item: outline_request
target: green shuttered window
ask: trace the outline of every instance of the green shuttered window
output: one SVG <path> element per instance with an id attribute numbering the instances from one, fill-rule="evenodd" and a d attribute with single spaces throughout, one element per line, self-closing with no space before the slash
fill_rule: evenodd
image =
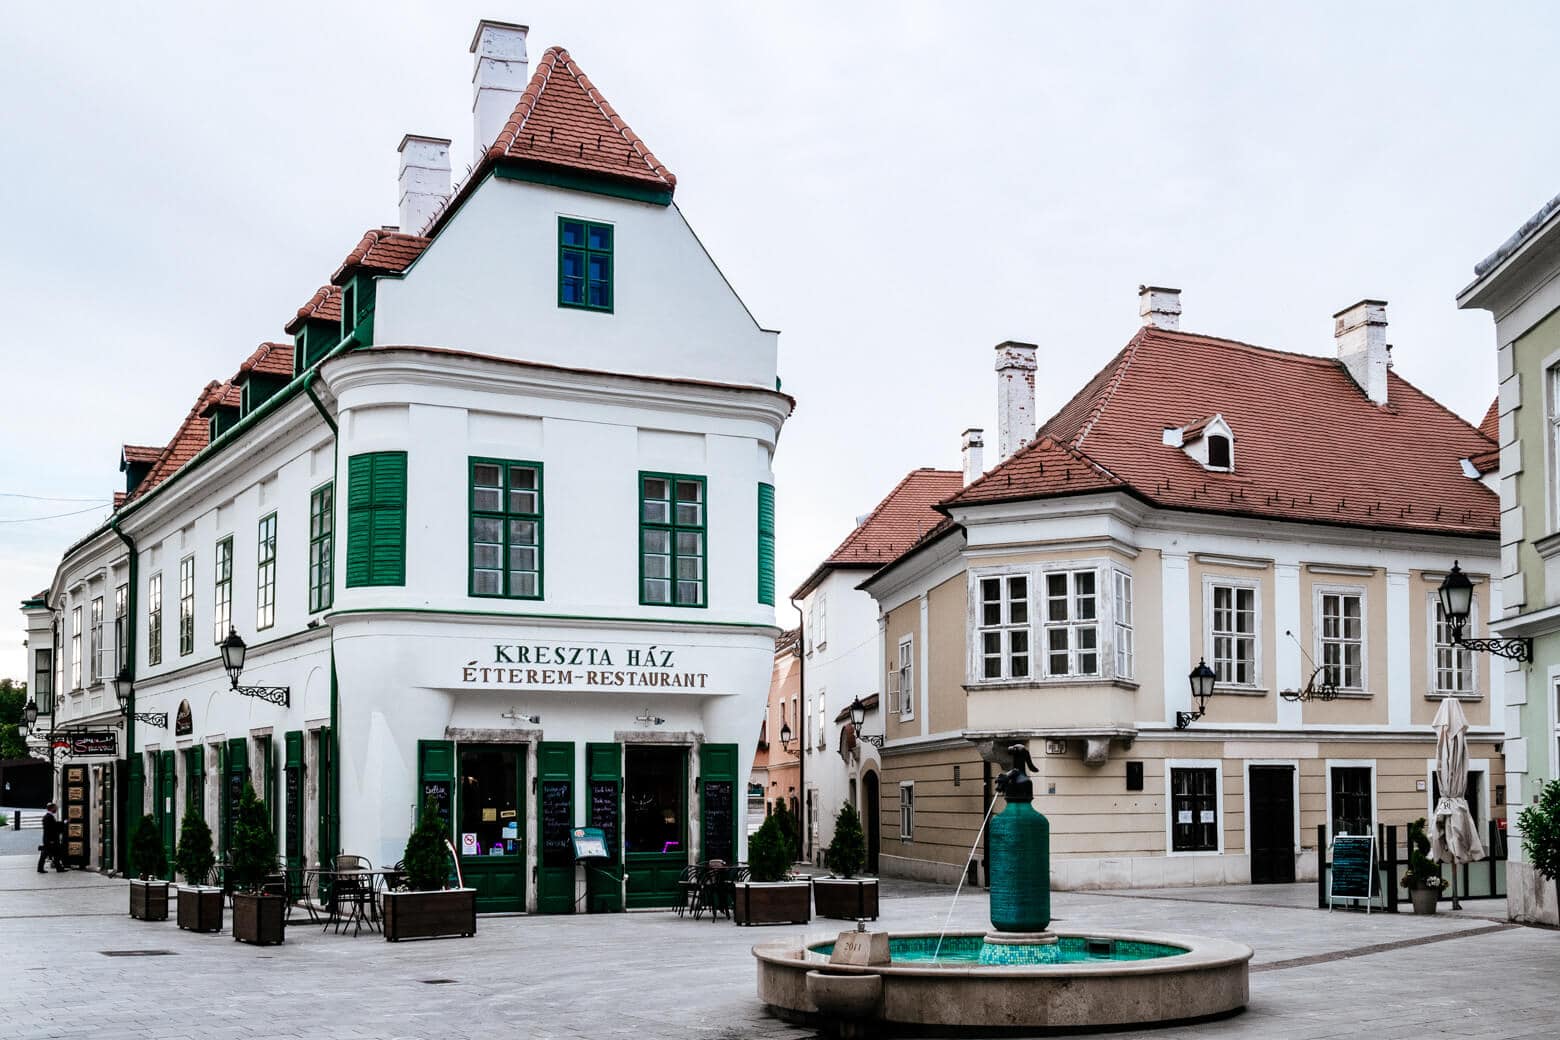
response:
<path id="1" fill-rule="evenodd" d="M 543 595 L 542 542 L 543 507 L 542 464 L 472 457 L 469 466 L 470 485 L 469 500 L 469 591 L 472 596 L 538 599 Z"/>
<path id="2" fill-rule="evenodd" d="M 333 536 L 334 530 L 333 481 L 312 491 L 310 503 L 309 580 L 309 612 L 313 613 L 330 608 L 333 601 Z"/>
<path id="3" fill-rule="evenodd" d="M 641 604 L 705 607 L 707 587 L 706 564 L 706 479 L 700 476 L 641 472 L 640 476 L 641 520 Z"/>
<path id="4" fill-rule="evenodd" d="M 758 602 L 772 606 L 775 604 L 775 513 L 774 486 L 761 482 L 758 486 L 758 529 L 757 534 L 758 558 Z"/>
<path id="5" fill-rule="evenodd" d="M 348 540 L 346 567 L 346 586 L 400 586 L 405 584 L 406 507 L 407 497 L 407 456 L 405 452 L 381 452 L 355 455 L 349 459 Z"/>

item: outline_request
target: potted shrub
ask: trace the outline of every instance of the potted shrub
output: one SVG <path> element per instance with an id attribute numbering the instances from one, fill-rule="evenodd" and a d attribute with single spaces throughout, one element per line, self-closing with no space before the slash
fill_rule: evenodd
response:
<path id="1" fill-rule="evenodd" d="M 144 815 L 137 825 L 133 836 L 131 850 L 134 868 L 140 877 L 130 880 L 130 916 L 135 919 L 153 921 L 165 921 L 168 916 L 169 884 L 163 877 L 167 872 L 166 856 L 162 842 L 160 827 L 151 815 Z"/>
<path id="2" fill-rule="evenodd" d="M 783 823 L 778 814 L 768 816 L 749 842 L 749 861 L 751 880 L 734 884 L 733 920 L 740 925 L 790 923 L 808 923 L 811 915 L 810 884 L 805 880 L 788 880 L 788 872 L 792 863 L 790 845 L 782 829 Z"/>
<path id="3" fill-rule="evenodd" d="M 448 889 L 449 853 L 446 843 L 445 826 L 436 802 L 430 800 L 424 807 L 420 821 L 407 840 L 402 865 L 405 886 L 383 894 L 383 931 L 387 941 L 445 936 L 473 936 L 476 924 L 476 889 L 470 888 Z"/>
<path id="4" fill-rule="evenodd" d="M 1409 864 L 1401 879 L 1402 886 L 1408 890 L 1415 914 L 1435 914 L 1440 893 L 1445 884 L 1438 864 L 1429 858 L 1430 842 L 1426 832 L 1426 818 L 1421 818 L 1408 825 L 1407 832 Z"/>
<path id="5" fill-rule="evenodd" d="M 177 923 L 180 928 L 200 932 L 218 932 L 222 929 L 224 901 L 222 888 L 207 885 L 215 863 L 211 831 L 200 813 L 191 810 L 185 815 L 175 856 L 175 869 L 184 879 L 177 892 Z"/>
<path id="6" fill-rule="evenodd" d="M 831 872 L 831 877 L 812 879 L 815 910 L 820 917 L 853 920 L 876 919 L 879 915 L 878 881 L 873 878 L 856 878 L 866 860 L 865 838 L 860 817 L 855 808 L 848 802 L 843 804 L 836 818 L 833 839 L 824 854 L 825 864 Z"/>
<path id="7" fill-rule="evenodd" d="M 1540 876 L 1552 882 L 1560 877 L 1560 780 L 1552 780 L 1541 788 L 1536 802 L 1524 808 L 1517 817 L 1522 834 L 1522 846 L 1525 859 Z M 1560 885 L 1557 885 L 1556 896 L 1560 902 Z"/>
<path id="8" fill-rule="evenodd" d="M 281 944 L 284 940 L 286 896 L 264 892 L 265 881 L 277 870 L 276 845 L 266 808 L 256 797 L 252 787 L 245 786 L 237 812 L 231 826 L 231 864 L 229 872 L 233 883 L 233 909 L 232 932 L 235 940 L 260 945 Z"/>

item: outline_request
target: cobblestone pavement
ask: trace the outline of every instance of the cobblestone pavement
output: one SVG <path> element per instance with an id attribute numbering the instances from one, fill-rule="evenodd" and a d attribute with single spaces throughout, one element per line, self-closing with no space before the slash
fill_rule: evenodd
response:
<path id="1" fill-rule="evenodd" d="M 0 1039 L 21 1040 L 43 1037 L 144 1038 L 373 1037 L 803 1038 L 813 1034 L 772 1018 L 755 999 L 751 944 L 792 936 L 831 934 L 831 924 L 753 929 L 660 913 L 566 917 L 485 917 L 473 939 L 388 944 L 377 935 L 321 934 L 317 927 L 291 927 L 284 946 L 262 949 L 126 917 L 126 883 L 83 872 L 38 875 L 29 856 L 0 856 Z M 1560 1037 L 1560 933 L 1495 924 L 1496 905 L 1470 903 L 1467 915 L 1411 916 L 1317 911 L 1295 888 L 1231 888 L 1224 902 L 1211 890 L 1056 894 L 1053 903 L 1059 924 L 1181 932 L 1241 940 L 1255 947 L 1249 1009 L 1232 1019 L 1153 1031 L 1156 1040 L 1458 1037 L 1497 1040 Z M 882 926 L 892 930 L 936 930 L 948 915 L 951 891 L 937 886 L 886 882 Z M 985 893 L 963 893 L 952 915 L 953 929 L 977 929 L 985 924 Z M 102 951 L 161 950 L 172 955 L 108 957 Z"/>

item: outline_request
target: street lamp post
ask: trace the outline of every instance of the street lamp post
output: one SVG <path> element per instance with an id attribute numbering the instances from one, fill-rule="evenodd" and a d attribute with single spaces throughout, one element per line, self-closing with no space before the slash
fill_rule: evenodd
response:
<path id="1" fill-rule="evenodd" d="M 146 724 L 166 729 L 168 725 L 168 716 L 166 712 L 153 713 L 149 712 L 130 713 L 129 709 L 134 688 L 129 669 L 125 667 L 112 681 L 113 687 L 121 715 Z"/>
<path id="2" fill-rule="evenodd" d="M 858 695 L 853 701 L 849 709 L 851 723 L 857 739 L 871 744 L 881 750 L 884 739 L 883 735 L 876 734 L 870 735 L 862 733 L 862 728 L 865 720 L 866 708 Z"/>
<path id="3" fill-rule="evenodd" d="M 1461 570 L 1458 560 L 1437 589 L 1440 608 L 1450 627 L 1452 644 L 1473 651 L 1489 653 L 1520 662 L 1533 662 L 1533 641 L 1529 638 L 1501 639 L 1465 639 L 1462 634 L 1469 622 L 1472 605 L 1473 584 Z"/>
<path id="4" fill-rule="evenodd" d="M 1195 712 L 1180 711 L 1176 713 L 1175 725 L 1177 729 L 1186 729 L 1194 722 L 1202 718 L 1205 713 L 1207 700 L 1213 693 L 1217 677 L 1215 672 L 1206 663 L 1205 659 L 1200 658 L 1198 666 L 1188 675 L 1192 695 L 1197 701 L 1198 706 Z"/>
<path id="5" fill-rule="evenodd" d="M 239 680 L 247 654 L 247 645 L 230 625 L 230 634 L 219 646 L 224 667 L 230 676 L 232 689 L 240 694 L 285 707 L 290 706 L 290 686 L 240 686 Z"/>

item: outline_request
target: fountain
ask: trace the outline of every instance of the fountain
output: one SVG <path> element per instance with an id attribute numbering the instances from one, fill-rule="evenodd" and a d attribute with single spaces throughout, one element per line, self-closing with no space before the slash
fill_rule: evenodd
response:
<path id="1" fill-rule="evenodd" d="M 991 822 L 991 931 L 968 933 L 843 932 L 836 938 L 759 944 L 752 951 L 758 963 L 758 996 L 784 1019 L 821 1024 L 839 1036 L 865 1036 L 885 1031 L 919 1030 L 1027 1033 L 1167 1024 L 1232 1014 L 1247 1003 L 1249 945 L 1180 935 L 1050 929 L 1049 823 L 1033 806 L 1033 789 L 1026 770 L 1035 768 L 1024 743 L 1012 745 L 1013 767 L 996 781 L 1008 805 Z"/>

